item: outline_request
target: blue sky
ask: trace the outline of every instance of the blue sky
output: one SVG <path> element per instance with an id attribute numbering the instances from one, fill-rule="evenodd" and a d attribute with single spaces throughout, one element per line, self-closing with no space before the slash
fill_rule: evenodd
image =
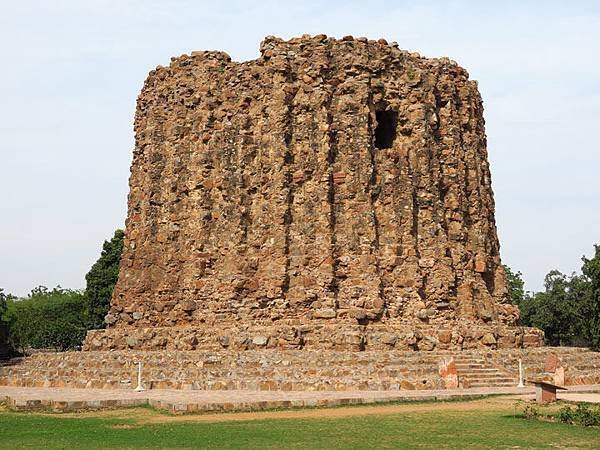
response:
<path id="1" fill-rule="evenodd" d="M 128 178 L 133 144 L 132 124 L 136 97 L 149 70 L 177 55 L 203 49 L 225 50 L 237 61 L 257 58 L 260 40 L 266 35 L 293 36 L 322 33 L 337 37 L 349 34 L 397 41 L 401 47 L 430 57 L 447 56 L 459 62 L 479 84 L 483 97 L 502 261 L 523 272 L 528 290 L 540 290 L 545 273 L 554 268 L 568 273 L 580 268 L 582 254 L 591 255 L 594 243 L 600 243 L 600 147 L 597 136 L 600 124 L 600 2 L 505 1 L 501 2 L 467 1 L 360 1 L 294 2 L 70 0 L 60 1 L 0 0 L 0 196 L 0 287 L 21 296 L 37 285 L 84 288 L 84 275 L 99 254 L 102 241 L 124 224 Z"/>

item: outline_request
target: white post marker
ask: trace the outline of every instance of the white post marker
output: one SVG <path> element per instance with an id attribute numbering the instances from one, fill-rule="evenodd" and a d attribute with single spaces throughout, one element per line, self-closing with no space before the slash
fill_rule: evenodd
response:
<path id="1" fill-rule="evenodd" d="M 519 359 L 519 383 L 517 387 L 519 388 L 523 388 L 525 387 L 523 381 L 523 374 L 522 361 L 523 360 Z"/>
<path id="2" fill-rule="evenodd" d="M 136 388 L 135 389 L 136 392 L 141 392 L 145 390 L 142 385 L 142 379 L 141 375 L 142 369 L 142 364 L 140 360 L 138 363 L 138 384 Z"/>

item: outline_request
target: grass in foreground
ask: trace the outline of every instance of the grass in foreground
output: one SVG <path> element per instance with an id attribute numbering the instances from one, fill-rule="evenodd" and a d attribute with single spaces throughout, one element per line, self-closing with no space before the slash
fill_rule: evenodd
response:
<path id="1" fill-rule="evenodd" d="M 600 429 L 523 419 L 514 415 L 514 400 L 502 399 L 488 400 L 439 405 L 434 404 L 385 406 L 312 411 L 280 412 L 210 416 L 169 416 L 144 408 L 117 411 L 77 414 L 41 414 L 0 411 L 0 448 L 282 448 L 509 448 L 538 448 L 543 447 L 600 448 Z"/>

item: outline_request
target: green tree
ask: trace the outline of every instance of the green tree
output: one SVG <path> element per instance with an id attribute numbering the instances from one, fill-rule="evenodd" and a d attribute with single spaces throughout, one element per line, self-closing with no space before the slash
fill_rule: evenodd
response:
<path id="1" fill-rule="evenodd" d="M 111 241 L 104 241 L 103 248 L 100 257 L 94 264 L 86 276 L 86 292 L 88 303 L 88 313 L 91 328 L 104 328 L 104 318 L 108 311 L 113 290 L 118 278 L 119 266 L 123 245 L 124 234 L 123 230 L 117 229 Z"/>
<path id="2" fill-rule="evenodd" d="M 0 288 L 0 322 L 2 321 L 5 311 L 6 313 L 8 298 L 9 300 L 9 295 L 5 294 L 3 288 Z"/>
<path id="3" fill-rule="evenodd" d="M 8 325 L 5 323 L 4 318 L 8 305 L 8 301 L 13 297 L 9 294 L 5 294 L 3 288 L 0 288 L 0 357 L 6 356 L 10 353 L 8 346 Z"/>
<path id="4" fill-rule="evenodd" d="M 524 282 L 522 278 L 522 273 L 519 271 L 514 273 L 507 265 L 503 265 L 507 277 L 510 300 L 513 305 L 520 305 L 525 297 Z"/>
<path id="5" fill-rule="evenodd" d="M 588 314 L 585 319 L 585 322 L 591 346 L 595 349 L 600 349 L 600 245 L 594 245 L 595 253 L 593 259 L 582 258 L 584 263 L 582 269 L 583 274 L 589 279 L 589 302 Z"/>
<path id="6" fill-rule="evenodd" d="M 536 293 L 531 296 L 526 296 L 520 305 L 521 315 L 521 321 L 524 325 L 537 327 L 544 330 L 547 343 L 551 345 L 589 345 L 589 334 L 586 325 L 587 317 L 590 313 L 589 290 L 589 282 L 586 276 L 573 274 L 568 277 L 555 269 L 546 275 L 544 283 L 545 291 Z"/>
<path id="7" fill-rule="evenodd" d="M 85 296 L 83 292 L 75 290 L 64 289 L 59 286 L 51 290 L 42 285 L 32 290 L 28 297 L 21 299 L 12 298 L 8 300 L 5 316 L 9 329 L 9 340 L 12 347 L 24 351 L 30 348 L 51 348 L 61 351 L 79 347 L 86 335 L 88 322 Z"/>

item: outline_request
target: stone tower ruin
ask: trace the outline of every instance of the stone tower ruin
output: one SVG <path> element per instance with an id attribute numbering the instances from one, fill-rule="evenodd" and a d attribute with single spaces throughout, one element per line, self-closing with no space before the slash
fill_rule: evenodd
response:
<path id="1" fill-rule="evenodd" d="M 131 172 L 124 252 L 105 330 L 90 331 L 85 349 L 207 349 L 290 348 L 427 350 L 535 346 L 543 341 L 540 330 L 517 327 L 518 309 L 508 303 L 507 283 L 500 258 L 480 93 L 466 71 L 448 58 L 429 59 L 401 50 L 387 42 L 348 37 L 338 40 L 323 35 L 285 40 L 268 36 L 262 43 L 258 60 L 236 63 L 224 52 L 204 51 L 173 58 L 170 65 L 151 71 L 138 98 L 135 120 L 136 142 Z"/>

